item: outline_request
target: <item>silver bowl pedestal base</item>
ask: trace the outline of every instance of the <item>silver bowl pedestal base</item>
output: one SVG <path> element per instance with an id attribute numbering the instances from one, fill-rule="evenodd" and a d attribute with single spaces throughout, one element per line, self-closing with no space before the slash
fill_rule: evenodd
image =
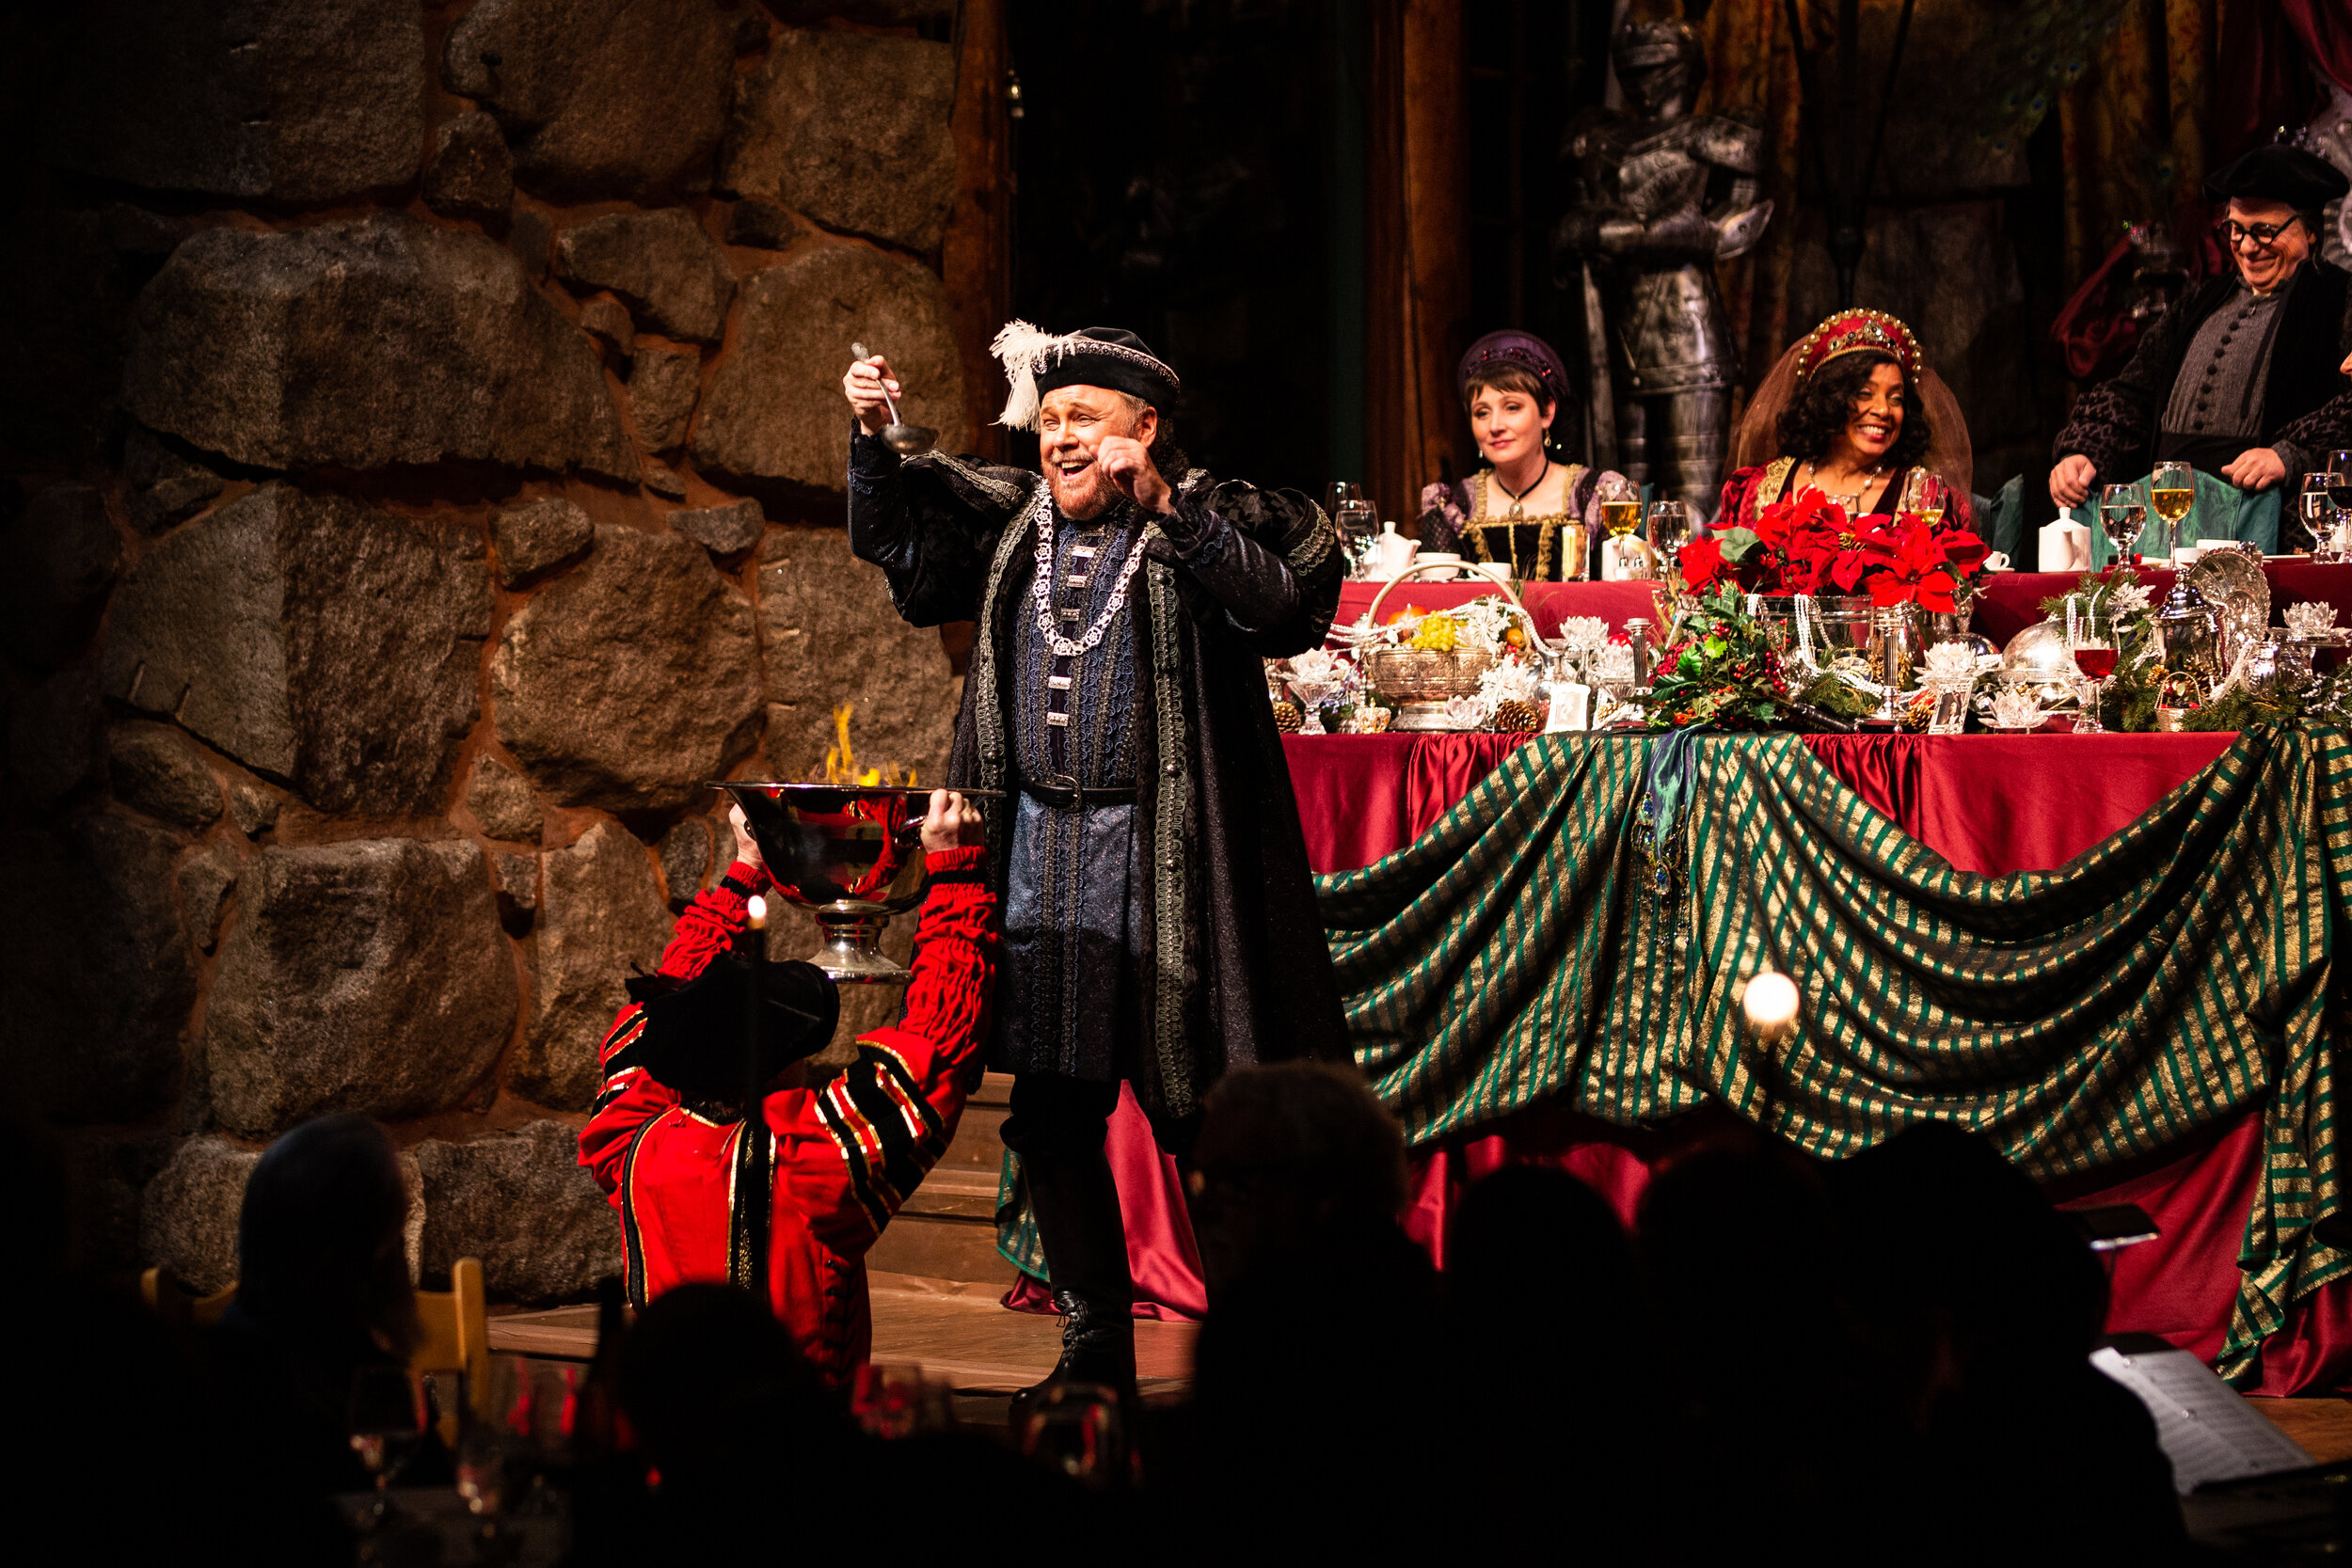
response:
<path id="1" fill-rule="evenodd" d="M 911 978 L 911 971 L 881 951 L 880 939 L 891 913 L 869 905 L 834 903 L 813 910 L 820 933 L 820 944 L 808 959 L 837 984 L 906 984 Z"/>

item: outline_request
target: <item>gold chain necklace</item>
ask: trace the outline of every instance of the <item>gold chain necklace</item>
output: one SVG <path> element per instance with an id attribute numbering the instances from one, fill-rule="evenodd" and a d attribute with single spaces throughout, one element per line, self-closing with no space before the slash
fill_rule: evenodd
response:
<path id="1" fill-rule="evenodd" d="M 1479 490 L 1476 514 L 1470 531 L 1473 553 L 1482 563 L 1493 561 L 1485 538 L 1488 512 L 1486 488 L 1491 470 L 1476 475 Z M 1521 577 L 1517 548 L 1517 528 L 1524 518 L 1522 499 L 1543 482 L 1543 478 L 1514 498 L 1512 509 L 1503 524 L 1513 580 L 1530 580 Z M 1538 523 L 1538 545 L 1534 581 L 1548 581 L 1559 518 L 1546 518 Z M 1544 477 L 1548 477 L 1550 463 L 1548 458 Z M 1511 493 L 1496 480 L 1496 487 Z"/>

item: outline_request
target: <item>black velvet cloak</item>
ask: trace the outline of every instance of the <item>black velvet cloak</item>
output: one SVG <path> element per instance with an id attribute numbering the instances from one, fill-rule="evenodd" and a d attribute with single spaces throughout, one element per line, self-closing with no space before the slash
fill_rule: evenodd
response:
<path id="1" fill-rule="evenodd" d="M 1194 1117 L 1205 1090 L 1229 1068 L 1298 1057 L 1349 1058 L 1347 1036 L 1314 895 L 1287 766 L 1265 690 L 1262 661 L 1319 645 L 1335 611 L 1343 564 L 1330 523 L 1303 496 L 1213 480 L 1194 469 L 1178 488 L 1180 517 L 1168 533 L 1157 523 L 1125 617 L 1136 663 L 1136 820 L 1146 878 L 1130 891 L 1142 946 L 1147 1044 L 1130 1069 L 1138 1103 L 1164 1129 Z M 954 784 L 1014 788 L 1008 671 L 1014 617 L 1028 603 L 1037 531 L 1027 511 L 1043 481 L 1039 474 L 932 452 L 898 465 L 869 438 L 853 443 L 849 532 L 856 555 L 884 569 L 898 613 L 916 626 L 966 619 L 977 623 L 948 774 Z M 991 842 L 1001 884 L 1009 840 L 1009 813 L 991 813 Z"/>

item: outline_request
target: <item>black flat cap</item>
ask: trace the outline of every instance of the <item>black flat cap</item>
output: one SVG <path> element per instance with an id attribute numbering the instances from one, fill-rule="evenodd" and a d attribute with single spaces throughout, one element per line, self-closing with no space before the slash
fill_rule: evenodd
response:
<path id="1" fill-rule="evenodd" d="M 666 975 L 632 976 L 625 983 L 631 997 L 642 1005 L 646 1024 L 636 1039 L 623 1049 L 658 1082 L 682 1095 L 739 1099 L 745 1089 L 745 1059 L 752 997 L 750 963 L 732 952 L 713 960 L 695 980 L 681 983 Z M 838 1019 L 838 991 L 833 979 L 807 962 L 774 962 L 762 958 L 760 962 L 760 1054 L 762 1082 L 822 1048 L 831 1038 Z M 608 1074 L 625 1065 L 617 1059 L 607 1064 Z"/>
<path id="2" fill-rule="evenodd" d="M 2257 148 L 2208 177 L 2203 188 L 2207 198 L 2218 201 L 2233 198 L 2257 198 L 2279 201 L 2299 210 L 2312 210 L 2345 196 L 2352 183 L 2344 172 L 2315 154 L 2286 144 L 2271 144 Z"/>

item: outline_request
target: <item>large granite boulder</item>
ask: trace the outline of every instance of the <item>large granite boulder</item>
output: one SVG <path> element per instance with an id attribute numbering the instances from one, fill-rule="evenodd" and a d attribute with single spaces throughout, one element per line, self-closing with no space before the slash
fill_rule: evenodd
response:
<path id="1" fill-rule="evenodd" d="M 955 196 L 956 157 L 950 126 L 957 75 L 954 50 L 946 43 L 848 31 L 788 29 L 779 32 L 765 64 L 737 81 L 735 105 L 719 173 L 723 188 L 794 209 L 820 224 L 920 252 L 939 245 Z"/>
<path id="2" fill-rule="evenodd" d="M 902 420 L 938 429 L 941 449 L 957 452 L 970 447 L 963 409 L 962 376 L 946 294 L 938 278 L 915 261 L 845 244 L 807 250 L 743 281 L 734 344 L 706 393 L 691 442 L 698 469 L 715 482 L 748 488 L 763 481 L 841 493 L 846 485 L 850 421 L 840 388 L 854 340 L 884 352 L 908 392 L 898 402 Z"/>
<path id="3" fill-rule="evenodd" d="M 203 1135 L 183 1141 L 145 1189 L 138 1221 L 140 1259 L 167 1267 L 188 1290 L 210 1294 L 238 1280 L 237 1240 L 244 1193 L 263 1152 L 215 1135 Z M 416 1154 L 404 1149 L 396 1155 L 408 1202 L 403 1243 L 412 1281 L 418 1276 L 426 1218 L 423 1183 Z"/>
<path id="4" fill-rule="evenodd" d="M 674 337 L 714 342 L 723 335 L 726 310 L 735 287 L 723 252 L 688 210 L 671 207 L 654 212 L 612 214 L 564 230 L 557 242 L 556 276 L 581 290 L 609 289 L 628 302 L 656 330 Z"/>
<path id="5" fill-rule="evenodd" d="M 324 811 L 391 812 L 433 807 L 453 748 L 475 716 L 479 641 L 488 634 L 491 594 L 477 532 L 393 515 L 345 499 L 272 483 L 170 535 L 141 560 L 112 600 L 102 668 L 107 696 L 168 718 L 254 770 L 291 783 Z"/>
<path id="6" fill-rule="evenodd" d="M 48 56 L 56 70 L 40 119 L 44 153 L 56 166 L 130 184 L 275 202 L 326 202 L 412 181 L 424 133 L 425 63 L 421 9 L 409 0 L 80 0 L 56 9 L 67 29 Z"/>
<path id="7" fill-rule="evenodd" d="M 552 200 L 573 202 L 612 198 L 643 200 L 707 185 L 711 153 L 723 126 L 736 46 L 737 11 L 717 0 L 481 0 L 452 29 L 443 55 L 443 83 L 497 116 L 516 139 L 516 175 L 525 187 Z"/>
<path id="8" fill-rule="evenodd" d="M 244 1190 L 262 1153 L 218 1136 L 200 1136 L 185 1140 L 146 1188 L 140 1229 L 140 1253 L 147 1262 L 167 1267 L 185 1287 L 199 1293 L 214 1293 L 237 1280 L 237 1239 Z"/>
<path id="9" fill-rule="evenodd" d="M 422 1278 L 428 1287 L 442 1287 L 454 1261 L 469 1255 L 483 1261 L 485 1292 L 495 1300 L 542 1304 L 585 1296 L 600 1279 L 622 1272 L 620 1220 L 594 1179 L 578 1164 L 578 1132 L 564 1123 L 540 1119 L 516 1131 L 459 1144 L 431 1138 L 414 1148 L 423 1185 Z"/>
<path id="10" fill-rule="evenodd" d="M 88 638 L 99 598 L 121 563 L 122 542 L 99 492 L 88 484 L 70 483 L 51 485 L 35 494 L 0 531 L 0 641 L 29 662 L 50 666 Z"/>
<path id="11" fill-rule="evenodd" d="M 623 980 L 633 972 L 653 970 L 673 928 L 651 862 L 640 842 L 616 824 L 603 821 L 567 848 L 544 854 L 541 906 L 537 914 L 535 976 L 529 1024 L 507 1078 L 511 1088 L 531 1101 L 559 1109 L 586 1110 L 592 1102 L 601 1079 L 597 1048 L 627 997 Z"/>
<path id="12" fill-rule="evenodd" d="M 771 705 L 766 753 L 779 777 L 803 778 L 819 769 L 834 739 L 834 708 L 850 705 L 850 740 L 860 765 L 914 768 L 921 780 L 944 780 L 961 691 L 934 628 L 914 628 L 896 615 L 881 571 L 852 557 L 843 530 L 796 527 L 772 531 L 763 549 L 758 586 L 765 696 Z"/>
<path id="13" fill-rule="evenodd" d="M 0 1066 L 23 1101 L 61 1121 L 130 1121 L 169 1105 L 182 1077 L 182 1037 L 198 992 L 197 962 L 175 898 L 172 862 L 182 841 L 165 829 L 121 816 L 74 817 L 52 833 L 15 833 L 0 844 L 0 863 L 9 867 L 9 896 L 0 913 L 0 947 L 9 958 L 0 968 L 0 1006 L 8 1022 L 0 1032 Z M 65 911 L 87 911 L 86 918 L 62 919 Z"/>
<path id="14" fill-rule="evenodd" d="M 351 1110 L 390 1118 L 448 1110 L 467 1101 L 513 1033 L 519 995 L 513 953 L 500 927 L 487 863 L 473 843 L 385 839 L 264 848 L 246 864 L 239 879 L 239 917 L 222 944 L 207 1011 L 205 1051 L 215 1118 L 230 1132 L 264 1138 L 316 1115 Z"/>
<path id="15" fill-rule="evenodd" d="M 706 798 L 705 785 L 747 751 L 759 712 L 752 607 L 714 569 L 704 549 L 687 539 L 605 524 L 586 562 L 544 588 L 507 624 L 490 666 L 497 736 L 532 780 L 561 802 L 620 811 L 682 805 Z"/>
<path id="16" fill-rule="evenodd" d="M 388 213 L 274 234 L 227 227 L 204 230 L 182 245 L 138 297 L 123 387 L 124 403 L 147 425 L 245 464 L 282 469 L 327 466 L 358 469 L 463 459 L 554 469 L 575 467 L 633 483 L 638 465 L 591 347 L 556 307 L 531 286 L 510 250 L 479 234 L 437 230 L 404 214 Z"/>

